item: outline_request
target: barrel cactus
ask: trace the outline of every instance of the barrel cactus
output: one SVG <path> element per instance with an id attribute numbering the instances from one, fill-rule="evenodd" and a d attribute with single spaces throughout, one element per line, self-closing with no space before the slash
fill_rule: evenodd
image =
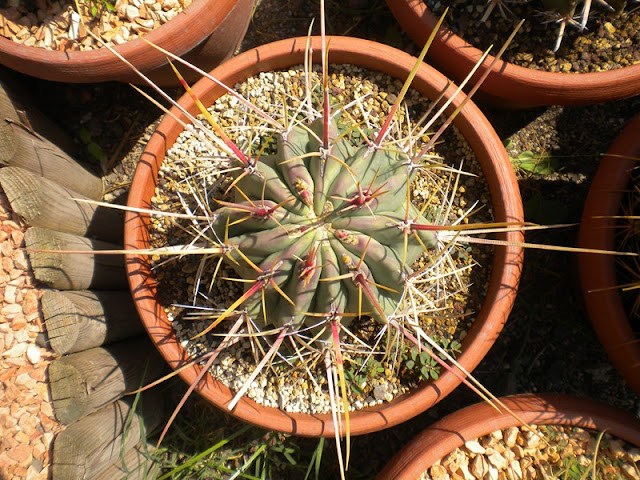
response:
<path id="1" fill-rule="evenodd" d="M 260 318 L 279 327 L 289 324 L 295 329 L 320 323 L 318 316 L 340 316 L 342 325 L 347 326 L 353 318 L 367 311 L 382 323 L 397 308 L 411 265 L 423 251 L 436 245 L 435 233 L 426 229 L 408 237 L 410 223 L 426 224 L 420 212 L 408 200 L 406 192 L 414 174 L 409 156 L 402 151 L 391 148 L 379 149 L 352 143 L 338 121 L 328 124 L 328 149 L 322 143 L 325 125 L 322 117 L 305 126 L 297 125 L 277 135 L 275 154 L 259 156 L 250 175 L 244 169 L 235 184 L 235 203 L 220 202 L 223 206 L 216 212 L 215 227 L 219 238 L 224 238 L 229 252 L 227 261 L 243 279 L 256 280 L 244 289 L 249 295 L 244 304 L 251 318 Z"/>

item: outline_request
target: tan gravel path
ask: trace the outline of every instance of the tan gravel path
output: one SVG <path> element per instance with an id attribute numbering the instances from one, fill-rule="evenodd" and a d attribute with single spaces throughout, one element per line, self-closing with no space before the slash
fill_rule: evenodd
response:
<path id="1" fill-rule="evenodd" d="M 34 340 L 44 328 L 39 307 L 40 292 L 34 285 L 35 281 L 30 271 L 26 254 L 22 250 L 25 225 L 10 209 L 7 198 L 0 188 L 0 478 L 4 480 L 23 480 L 48 479 L 52 440 L 61 427 L 54 418 L 46 374 L 48 366 L 54 357 L 52 353 L 36 345 Z"/>

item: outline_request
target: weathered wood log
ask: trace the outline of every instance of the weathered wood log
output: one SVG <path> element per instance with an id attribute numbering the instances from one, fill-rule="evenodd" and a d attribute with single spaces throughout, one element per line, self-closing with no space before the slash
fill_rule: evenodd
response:
<path id="1" fill-rule="evenodd" d="M 121 398 L 125 393 L 133 391 L 157 379 L 165 368 L 166 364 L 157 352 L 151 341 L 146 336 L 130 340 L 71 354 L 54 360 L 49 366 L 48 370 L 53 407 L 57 419 L 63 424 L 68 425 L 85 416 Z"/>
<path id="2" fill-rule="evenodd" d="M 57 353 L 61 355 L 85 350 L 138 335 L 144 331 L 144 327 L 140 321 L 129 291 L 68 291 L 46 290 L 41 298 L 41 305 L 50 347 Z"/>
<path id="3" fill-rule="evenodd" d="M 121 454 L 125 454 L 143 438 L 142 432 L 147 434 L 160 426 L 165 418 L 161 395 L 153 391 L 141 396 L 143 404 L 136 408 L 137 415 L 132 412 L 130 396 L 125 400 L 119 400 L 77 421 L 58 434 L 54 442 L 52 468 L 52 476 L 54 480 L 91 480 L 111 465 Z"/>
<path id="4" fill-rule="evenodd" d="M 32 100 L 33 96 L 26 92 L 14 73 L 2 67 L 0 71 L 0 118 L 23 124 L 58 146 L 71 155 L 76 153 L 77 148 L 69 134 L 53 122 L 36 107 Z"/>
<path id="5" fill-rule="evenodd" d="M 0 119 L 0 166 L 13 166 L 25 168 L 40 176 L 45 177 L 57 183 L 94 199 L 100 199 L 103 189 L 102 179 L 88 171 L 82 166 L 49 141 L 33 132 L 23 125 Z"/>
<path id="6" fill-rule="evenodd" d="M 86 289 L 101 290 L 124 290 L 128 288 L 124 266 L 124 256 L 107 254 L 79 254 L 61 253 L 65 251 L 79 251 L 94 252 L 100 250 L 109 250 L 122 248 L 117 245 L 74 235 L 38 227 L 31 227 L 25 233 L 25 244 L 35 278 L 53 288 L 64 290 L 82 290 Z M 44 250 L 55 251 L 55 253 L 38 252 Z"/>
<path id="7" fill-rule="evenodd" d="M 22 168 L 16 167 L 6 167 L 0 169 L 0 185 L 5 192 L 14 211 L 23 218 L 30 226 L 47 228 L 55 230 L 121 244 L 123 237 L 124 216 L 122 211 L 105 207 L 82 202 L 74 199 L 87 200 L 87 197 Z"/>
<path id="8" fill-rule="evenodd" d="M 0 71 L 0 165 L 9 165 L 23 167 L 66 187 L 83 194 L 90 198 L 97 199 L 102 195 L 103 187 L 101 179 L 82 165 L 77 163 L 69 154 L 73 154 L 75 148 L 71 139 L 68 135 L 38 111 L 31 103 L 26 96 L 5 71 Z"/>
<path id="9" fill-rule="evenodd" d="M 155 447 L 150 443 L 142 442 L 135 446 L 118 459 L 111 465 L 97 475 L 91 480 L 145 480 L 157 478 L 158 467 L 153 462 L 151 457 Z"/>

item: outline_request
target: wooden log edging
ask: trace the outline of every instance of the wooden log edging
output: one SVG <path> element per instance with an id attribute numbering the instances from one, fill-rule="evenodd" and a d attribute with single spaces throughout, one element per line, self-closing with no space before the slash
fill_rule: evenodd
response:
<path id="1" fill-rule="evenodd" d="M 53 450 L 52 473 L 53 480 L 92 480 L 116 462 L 151 432 L 161 425 L 164 419 L 164 409 L 162 395 L 158 392 L 151 391 L 141 396 L 141 404 L 134 413 L 131 406 L 133 401 L 132 397 L 112 403 L 70 425 L 55 437 Z"/>
<path id="2" fill-rule="evenodd" d="M 118 245 L 39 227 L 31 227 L 25 233 L 25 243 L 30 262 L 36 279 L 55 289 L 68 290 L 84 290 L 88 289 L 105 290 L 124 290 L 128 288 L 123 255 L 77 254 L 61 253 L 65 251 L 91 251 L 119 249 Z M 37 250 L 52 250 L 56 253 L 37 252 Z"/>
<path id="3" fill-rule="evenodd" d="M 0 168 L 0 185 L 7 196 L 14 212 L 18 214 L 32 227 L 40 227 L 120 244 L 123 238 L 123 211 L 74 200 L 92 200 L 87 197 L 62 186 L 46 178 L 37 175 L 23 168 L 15 167 Z"/>
<path id="4" fill-rule="evenodd" d="M 68 425 L 123 397 L 125 393 L 133 391 L 157 379 L 167 366 L 147 336 L 63 356 L 53 361 L 48 370 L 53 408 L 57 419 L 64 425 Z"/>
<path id="5" fill-rule="evenodd" d="M 147 480 L 156 478 L 159 469 L 157 465 L 153 463 L 153 453 L 155 448 L 151 443 L 141 442 L 121 456 L 112 464 L 91 480 L 117 480 L 121 479 L 132 480 Z"/>
<path id="6" fill-rule="evenodd" d="M 24 168 L 93 199 L 99 199 L 103 191 L 102 179 L 74 160 L 67 152 L 73 153 L 75 147 L 69 135 L 48 119 L 33 106 L 26 95 L 6 71 L 0 71 L 0 166 L 10 165 Z"/>
<path id="7" fill-rule="evenodd" d="M 27 93 L 16 76 L 9 70 L 3 67 L 0 71 L 0 118 L 23 124 L 39 134 L 45 137 L 51 142 L 70 154 L 74 154 L 76 150 L 76 146 L 71 138 L 66 131 L 61 128 L 42 113 L 34 104 L 32 100 L 32 95 Z"/>
<path id="8" fill-rule="evenodd" d="M 144 332 L 144 328 L 138 317 L 134 304 L 128 291 L 68 291 L 46 290 L 41 298 L 41 306 L 50 347 L 59 355 L 77 352 L 85 350 L 138 335 Z"/>
<path id="9" fill-rule="evenodd" d="M 69 136 L 33 107 L 28 96 L 22 93 L 7 71 L 0 69 L 0 189 L 5 192 L 13 210 L 31 226 L 25 236 L 26 248 L 32 250 L 57 250 L 58 253 L 27 251 L 35 278 L 52 287 L 68 291 L 45 291 L 41 301 L 50 347 L 58 354 L 72 353 L 55 360 L 49 366 L 50 386 L 56 417 L 69 426 L 55 438 L 50 474 L 54 480 L 92 479 L 105 480 L 155 478 L 155 468 L 150 453 L 153 449 L 146 439 L 148 433 L 161 425 L 165 416 L 162 394 L 156 391 L 144 392 L 138 414 L 132 413 L 133 396 L 121 398 L 123 394 L 146 383 L 141 378 L 144 371 L 149 382 L 167 368 L 149 340 L 139 336 L 144 331 L 128 291 L 123 255 L 73 255 L 60 252 L 66 250 L 90 251 L 122 248 L 122 213 L 115 210 L 74 201 L 78 198 L 100 199 L 103 192 L 102 179 L 74 160 L 75 146 Z"/>

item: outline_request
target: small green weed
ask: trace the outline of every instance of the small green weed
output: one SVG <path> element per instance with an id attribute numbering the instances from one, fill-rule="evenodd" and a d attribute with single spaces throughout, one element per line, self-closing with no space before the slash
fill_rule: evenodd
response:
<path id="1" fill-rule="evenodd" d="M 371 384 L 370 380 L 384 374 L 385 369 L 383 365 L 372 357 L 369 358 L 364 367 L 361 363 L 355 362 L 351 363 L 352 368 L 345 369 L 345 377 L 350 388 L 353 393 L 358 396 L 363 397 L 367 394 L 367 386 Z"/>
<path id="2" fill-rule="evenodd" d="M 528 150 L 520 153 L 518 156 L 514 157 L 508 156 L 511 162 L 517 170 L 521 170 L 530 173 L 542 175 L 548 175 L 556 172 L 560 167 L 560 163 L 558 159 L 544 152 L 538 154 Z M 510 140 L 505 141 L 505 147 L 508 151 L 513 146 L 513 142 Z"/>
<path id="3" fill-rule="evenodd" d="M 409 351 L 403 354 L 403 364 L 406 369 L 418 375 L 420 380 L 434 380 L 439 377 L 440 369 L 435 360 L 427 353 L 412 347 Z M 440 340 L 443 349 L 451 354 L 460 352 L 461 345 L 459 341 L 455 340 L 450 340 L 445 338 Z"/>
<path id="4" fill-rule="evenodd" d="M 101 146 L 94 141 L 90 132 L 85 128 L 81 128 L 78 133 L 79 138 L 83 143 L 86 147 L 88 153 L 99 162 L 101 167 L 103 171 L 106 171 L 106 167 L 108 163 L 108 158 Z"/>

